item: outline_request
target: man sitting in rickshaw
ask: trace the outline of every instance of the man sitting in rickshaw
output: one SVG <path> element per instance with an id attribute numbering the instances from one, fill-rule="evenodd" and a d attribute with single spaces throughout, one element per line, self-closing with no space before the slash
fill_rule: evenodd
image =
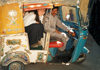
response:
<path id="1" fill-rule="evenodd" d="M 28 12 L 27 12 L 24 17 L 24 20 L 25 30 L 28 34 L 29 40 L 29 45 L 32 46 L 34 44 L 38 43 L 39 45 L 38 41 L 39 42 L 43 36 L 44 29 L 43 24 L 42 24 L 40 19 L 39 18 L 40 13 L 36 10 Z M 43 12 L 43 14 L 44 14 L 44 13 Z"/>
<path id="2" fill-rule="evenodd" d="M 42 9 L 37 9 L 38 14 L 39 18 L 39 19 L 43 25 L 43 19 L 45 15 L 46 9 L 44 8 L 40 8 Z"/>
<path id="3" fill-rule="evenodd" d="M 58 27 L 62 29 L 63 29 L 63 30 L 68 32 L 69 31 L 66 25 L 64 25 L 64 22 L 63 24 L 57 16 L 58 8 L 59 7 L 54 7 L 52 10 L 52 12 L 47 14 L 44 18 L 44 21 L 43 22 L 45 31 L 49 32 L 50 34 L 51 39 L 55 39 L 56 38 L 58 40 L 62 41 L 64 44 L 64 46 L 58 49 L 61 51 L 64 51 L 66 47 L 67 41 L 69 40 L 68 36 L 64 33 L 57 30 L 56 27 Z M 72 34 L 73 34 L 73 33 L 72 32 Z"/>

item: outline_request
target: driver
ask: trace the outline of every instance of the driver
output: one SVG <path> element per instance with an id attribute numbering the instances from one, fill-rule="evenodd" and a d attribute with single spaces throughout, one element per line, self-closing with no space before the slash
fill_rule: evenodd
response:
<path id="1" fill-rule="evenodd" d="M 68 32 L 69 31 L 66 25 L 62 23 L 58 17 L 57 18 L 58 7 L 54 7 L 52 10 L 52 12 L 45 15 L 43 22 L 45 31 L 49 32 L 50 34 L 50 38 L 52 39 L 56 39 L 62 41 L 64 44 L 64 46 L 58 49 L 61 51 L 64 51 L 66 47 L 67 41 L 69 40 L 68 36 L 64 33 L 57 30 L 57 27 L 62 28 L 60 29 L 64 29 L 63 30 Z"/>

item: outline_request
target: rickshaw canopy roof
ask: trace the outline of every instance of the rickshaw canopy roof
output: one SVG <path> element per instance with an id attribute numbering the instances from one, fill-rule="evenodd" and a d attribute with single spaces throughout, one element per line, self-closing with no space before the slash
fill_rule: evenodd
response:
<path id="1" fill-rule="evenodd" d="M 58 3 L 68 5 L 76 5 L 77 1 L 78 0 L 0 0 L 0 4 L 5 3 L 14 3 L 19 2 L 32 3 Z"/>
<path id="2" fill-rule="evenodd" d="M 27 11 L 40 9 L 45 9 L 43 8 L 48 9 L 53 8 L 53 5 L 50 3 L 29 3 L 31 4 L 27 3 L 24 3 L 22 6 L 24 11 Z"/>
<path id="3" fill-rule="evenodd" d="M 52 3 L 53 4 L 57 3 L 61 5 L 70 6 L 76 6 L 77 5 L 77 1 L 79 0 L 0 0 L 0 5 L 2 5 L 6 3 L 10 4 L 11 3 L 16 3 L 17 2 L 22 3 L 20 2 L 25 3 Z M 82 15 L 86 20 L 88 10 L 88 6 L 89 0 L 80 0 L 80 10 L 82 14 Z M 56 5 L 57 5 L 58 4 L 56 4 Z"/>

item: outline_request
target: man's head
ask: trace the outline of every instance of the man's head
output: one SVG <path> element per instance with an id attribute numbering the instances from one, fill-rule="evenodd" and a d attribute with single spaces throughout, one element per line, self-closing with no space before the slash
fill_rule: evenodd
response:
<path id="1" fill-rule="evenodd" d="M 54 16 L 57 15 L 58 11 L 58 7 L 54 7 L 52 10 L 51 14 Z"/>

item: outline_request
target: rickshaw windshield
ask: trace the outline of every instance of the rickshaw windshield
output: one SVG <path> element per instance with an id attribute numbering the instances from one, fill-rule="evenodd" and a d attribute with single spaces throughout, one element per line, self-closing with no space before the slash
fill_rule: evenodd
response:
<path id="1" fill-rule="evenodd" d="M 76 23 L 77 22 L 76 15 L 76 8 L 75 7 L 67 6 L 62 6 L 62 9 L 60 10 L 64 11 L 62 13 L 63 21 L 68 21 Z"/>

